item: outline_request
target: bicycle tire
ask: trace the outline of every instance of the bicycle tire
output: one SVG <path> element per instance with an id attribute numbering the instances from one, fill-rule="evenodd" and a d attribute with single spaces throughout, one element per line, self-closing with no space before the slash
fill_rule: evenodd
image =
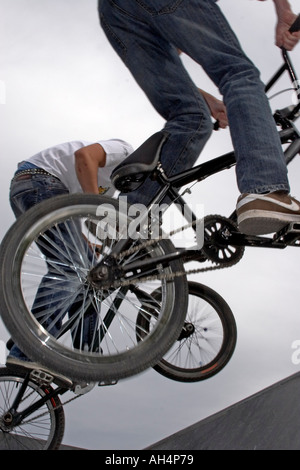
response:
<path id="1" fill-rule="evenodd" d="M 229 306 L 221 296 L 212 289 L 202 284 L 194 282 L 188 282 L 189 292 L 189 304 L 183 329 L 177 340 L 166 354 L 153 368 L 162 375 L 170 379 L 181 382 L 195 382 L 205 380 L 217 374 L 224 368 L 234 353 L 237 339 L 237 331 L 235 319 Z M 144 317 L 139 317 L 140 328 L 146 332 L 149 326 L 150 316 L 147 322 Z M 157 291 L 155 295 L 159 299 L 161 292 Z"/>
<path id="2" fill-rule="evenodd" d="M 13 404 L 17 394 L 23 383 L 27 372 L 17 371 L 5 367 L 0 369 L 0 450 L 57 450 L 60 446 L 64 435 L 65 425 L 65 416 L 60 400 L 57 396 L 46 401 L 43 407 L 39 408 L 27 417 L 20 423 L 15 426 L 8 425 L 4 418 L 8 419 L 8 411 Z M 32 406 L 36 401 L 52 391 L 51 386 L 40 386 L 36 382 L 29 380 L 26 390 L 24 391 L 23 398 L 18 409 L 14 410 L 15 413 L 25 410 L 27 406 Z"/>
<path id="3" fill-rule="evenodd" d="M 115 241 L 116 233 L 130 223 L 127 212 L 120 214 L 118 200 L 101 196 L 85 194 L 57 196 L 43 202 L 29 210 L 18 219 L 4 237 L 0 250 L 0 260 L 1 264 L 0 281 L 1 294 L 0 305 L 2 318 L 14 341 L 29 358 L 76 381 L 108 381 L 117 380 L 136 374 L 158 362 L 178 336 L 185 316 L 188 294 L 185 275 L 170 280 L 146 281 L 137 287 L 98 290 L 87 284 L 87 272 L 110 251 Z M 136 341 L 125 328 L 134 330 L 139 309 L 150 302 L 141 300 L 141 293 L 152 292 L 157 284 L 163 289 L 164 299 L 155 326 L 143 341 Z M 40 305 L 44 299 L 38 291 L 44 276 L 51 278 L 46 288 L 59 305 L 62 324 L 61 337 L 55 337 L 44 328 L 45 322 L 56 324 L 48 311 L 50 304 L 44 306 L 38 316 L 31 313 L 38 294 Z M 169 240 L 161 240 L 129 257 L 130 261 L 170 253 L 175 249 Z M 82 343 L 82 325 L 89 313 L 88 305 L 98 314 L 92 340 L 99 345 L 86 351 L 86 344 Z M 166 268 L 159 265 L 154 269 L 154 274 L 171 274 L 178 272 L 185 273 L 181 261 L 173 261 Z M 43 255 L 40 248 L 47 244 L 52 249 L 52 237 L 58 237 L 54 261 Z M 71 321 L 63 319 L 63 315 L 80 296 L 79 306 Z M 59 273 L 48 276 L 46 262 Z M 80 332 L 76 347 L 72 342 L 75 329 Z M 117 317 L 111 326 L 104 313 Z M 107 325 L 118 330 L 112 339 Z M 120 263 L 127 263 L 128 259 L 124 258 Z M 71 244 L 69 239 L 71 232 L 73 239 Z M 96 245 L 101 252 L 96 254 Z M 100 333 L 102 342 L 99 348 Z M 62 250 L 61 259 L 57 258 Z"/>

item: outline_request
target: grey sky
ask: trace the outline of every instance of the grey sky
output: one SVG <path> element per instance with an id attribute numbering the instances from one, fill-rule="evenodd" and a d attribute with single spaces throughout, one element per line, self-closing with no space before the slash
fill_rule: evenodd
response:
<path id="1" fill-rule="evenodd" d="M 123 138 L 136 147 L 150 135 L 162 127 L 163 122 L 150 105 L 106 40 L 98 24 L 96 0 L 0 0 L 0 83 L 5 86 L 5 101 L 0 107 L 2 170 L 0 174 L 1 210 L 1 239 L 14 220 L 8 201 L 9 182 L 18 162 L 45 148 L 58 143 L 80 138 L 93 141 L 114 137 Z M 233 359 L 219 375 L 203 383 L 182 384 L 171 381 L 150 370 L 140 375 L 121 382 L 114 387 L 98 388 L 66 407 L 66 426 L 65 443 L 92 449 L 141 449 L 299 370 L 299 366 L 292 363 L 292 342 L 300 339 L 300 323 L 298 297 L 298 285 L 300 252 L 294 247 L 282 251 L 249 248 L 241 262 L 233 268 L 191 278 L 211 287 L 221 294 L 232 308 L 238 325 L 238 344 Z M 260 69 L 265 82 L 281 65 L 280 53 L 274 44 L 275 13 L 272 0 L 261 2 L 246 0 L 220 0 L 219 4 L 226 14 L 247 53 Z M 208 180 L 194 188 L 190 201 L 204 203 L 205 214 L 220 214 L 226 217 L 233 211 L 238 194 L 234 170 L 229 170 Z M 228 131 L 220 131 L 212 137 L 199 161 L 207 160 L 232 149 Z M 200 68 L 187 57 L 183 57 L 183 62 L 198 86 L 217 95 L 216 89 L 204 75 Z M 293 195 L 300 197 L 300 160 L 291 165 L 289 174 Z M 274 108 L 293 98 L 289 92 L 271 102 Z M 300 45 L 292 55 L 294 64 L 299 64 Z M 0 339 L 5 340 L 9 336 L 0 322 Z M 296 13 L 299 8 L 299 0 L 289 0 Z M 281 88 L 287 88 L 290 84 L 283 79 Z"/>

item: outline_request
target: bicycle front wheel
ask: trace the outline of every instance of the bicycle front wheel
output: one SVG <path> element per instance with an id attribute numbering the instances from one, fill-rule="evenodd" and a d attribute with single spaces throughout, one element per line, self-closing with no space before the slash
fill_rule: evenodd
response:
<path id="1" fill-rule="evenodd" d="M 16 221 L 3 240 L 0 251 L 1 271 L 0 284 L 2 292 L 0 303 L 2 318 L 14 341 L 29 358 L 42 364 L 75 380 L 98 381 L 112 381 L 138 373 L 157 363 L 178 336 L 185 317 L 188 295 L 187 284 L 182 263 L 178 261 L 170 262 L 168 266 L 157 265 L 140 281 L 118 287 L 97 288 L 89 279 L 88 275 L 92 268 L 107 256 L 130 222 L 126 212 L 120 212 L 118 200 L 100 196 L 81 194 L 58 197 L 45 201 L 28 211 Z M 138 248 L 132 253 L 117 260 L 120 266 L 133 261 L 138 265 L 145 259 L 160 257 L 175 249 L 169 240 L 161 240 L 147 247 L 138 239 L 131 242 Z M 140 342 L 136 337 L 136 317 L 141 310 L 146 316 L 149 309 L 156 311 L 156 319 L 149 333 Z M 150 294 L 159 287 L 162 293 L 162 301 L 158 303 Z M 179 272 L 181 277 L 172 276 Z"/>
<path id="2" fill-rule="evenodd" d="M 237 338 L 237 331 L 234 316 L 229 306 L 219 294 L 207 286 L 194 282 L 189 282 L 189 300 L 186 318 L 179 336 L 170 349 L 158 363 L 153 368 L 162 375 L 170 379 L 182 382 L 195 382 L 205 380 L 219 373 L 225 366 L 232 356 L 235 349 Z M 155 314 L 146 318 L 141 315 L 138 319 L 138 323 L 143 331 L 147 331 Z M 159 290 L 152 294 L 159 302 L 161 294 Z"/>
<path id="3" fill-rule="evenodd" d="M 38 401 L 48 395 L 53 389 L 49 386 L 40 386 L 32 380 L 26 381 L 26 374 L 19 371 L 17 373 L 8 368 L 0 368 L 0 450 L 55 450 L 59 448 L 63 438 L 65 426 L 65 420 L 64 413 L 59 397 L 49 399 L 41 406 L 37 405 Z M 19 415 L 24 415 L 24 419 L 19 420 Z M 30 409 L 33 410 L 28 414 L 25 412 Z M 16 402 L 18 405 L 16 409 Z"/>

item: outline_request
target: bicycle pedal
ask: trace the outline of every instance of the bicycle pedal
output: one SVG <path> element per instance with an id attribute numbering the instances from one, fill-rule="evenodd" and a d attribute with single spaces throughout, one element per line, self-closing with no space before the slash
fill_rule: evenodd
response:
<path id="1" fill-rule="evenodd" d="M 293 246 L 300 246 L 300 223 L 292 222 L 286 226 L 274 235 L 274 241 L 281 242 L 285 243 L 286 245 Z"/>
<path id="2" fill-rule="evenodd" d="M 30 379 L 36 382 L 40 385 L 47 386 L 49 385 L 53 382 L 54 378 L 52 375 L 46 372 L 41 370 L 33 369 L 30 373 Z"/>
<path id="3" fill-rule="evenodd" d="M 114 380 L 110 381 L 99 381 L 98 385 L 99 387 L 106 386 L 116 385 L 118 382 L 118 380 Z"/>

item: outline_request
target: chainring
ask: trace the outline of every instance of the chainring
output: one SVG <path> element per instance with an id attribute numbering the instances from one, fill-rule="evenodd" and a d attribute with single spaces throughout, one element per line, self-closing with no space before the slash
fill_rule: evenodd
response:
<path id="1" fill-rule="evenodd" d="M 238 230 L 237 225 L 229 219 L 218 215 L 209 215 L 204 218 L 204 244 L 201 250 L 210 261 L 223 266 L 231 266 L 239 262 L 244 254 L 245 248 L 244 246 L 238 246 L 230 244 L 230 239 L 232 232 L 237 232 Z"/>

